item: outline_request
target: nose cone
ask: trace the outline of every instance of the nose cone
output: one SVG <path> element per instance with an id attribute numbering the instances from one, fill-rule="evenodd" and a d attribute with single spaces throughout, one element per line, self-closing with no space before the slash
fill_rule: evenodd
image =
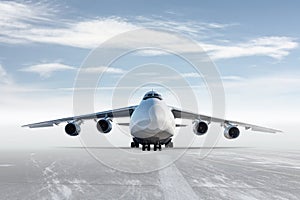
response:
<path id="1" fill-rule="evenodd" d="M 148 130 L 152 132 L 158 132 L 165 129 L 166 121 L 166 115 L 163 109 L 160 105 L 156 104 L 155 104 L 150 107 L 149 111 L 145 113 L 144 118 L 141 118 L 141 120 L 139 120 L 137 124 L 142 128 L 146 130 Z"/>
<path id="2" fill-rule="evenodd" d="M 168 114 L 169 110 L 162 104 L 158 102 L 160 100 L 154 99 L 148 99 L 147 102 L 138 109 L 135 112 L 133 117 L 132 115 L 131 128 L 131 132 L 135 137 L 142 138 L 154 137 L 158 134 L 164 132 L 169 131 L 170 127 L 170 120 Z"/>

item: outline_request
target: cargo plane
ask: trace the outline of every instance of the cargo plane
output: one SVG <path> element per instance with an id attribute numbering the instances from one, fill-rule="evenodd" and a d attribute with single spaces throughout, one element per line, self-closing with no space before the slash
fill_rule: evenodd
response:
<path id="1" fill-rule="evenodd" d="M 278 130 L 264 127 L 241 122 L 223 119 L 186 111 L 173 107 L 167 105 L 160 94 L 152 90 L 146 93 L 139 105 L 105 111 L 89 114 L 70 117 L 35 123 L 21 126 L 23 127 L 36 128 L 45 127 L 49 127 L 66 122 L 65 131 L 69 136 L 78 136 L 81 130 L 80 126 L 84 120 L 95 120 L 98 131 L 105 134 L 110 132 L 112 129 L 112 122 L 113 118 L 130 117 L 130 123 L 119 123 L 119 125 L 129 126 L 131 136 L 132 136 L 131 148 L 138 148 L 141 144 L 143 152 L 144 150 L 150 151 L 152 144 L 154 151 L 161 150 L 163 145 L 167 148 L 172 148 L 173 146 L 172 137 L 174 136 L 175 128 L 180 127 L 184 125 L 174 123 L 176 118 L 187 119 L 193 121 L 193 132 L 197 135 L 204 135 L 208 130 L 210 122 L 220 123 L 224 128 L 224 136 L 228 139 L 236 139 L 240 134 L 239 127 L 243 127 L 248 130 L 273 133 L 282 132 Z"/>

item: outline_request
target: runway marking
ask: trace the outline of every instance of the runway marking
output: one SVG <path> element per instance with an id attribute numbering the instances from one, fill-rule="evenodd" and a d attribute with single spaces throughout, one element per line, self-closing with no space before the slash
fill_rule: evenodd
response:
<path id="1" fill-rule="evenodd" d="M 0 164 L 0 167 L 11 167 L 16 165 L 10 164 Z"/>
<path id="2" fill-rule="evenodd" d="M 159 176 L 162 190 L 163 190 L 164 195 L 164 199 L 168 200 L 181 199 L 185 199 L 194 200 L 199 199 L 192 188 L 191 187 L 178 169 L 175 165 L 176 164 L 171 164 L 171 165 L 167 167 L 160 170 L 159 172 Z"/>

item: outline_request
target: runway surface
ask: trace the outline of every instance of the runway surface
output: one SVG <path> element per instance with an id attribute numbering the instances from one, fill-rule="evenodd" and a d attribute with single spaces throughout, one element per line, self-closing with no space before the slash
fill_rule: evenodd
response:
<path id="1" fill-rule="evenodd" d="M 61 148 L 57 147 L 45 150 L 1 151 L 0 170 L 0 199 L 7 199 L 231 199 L 277 199 L 300 200 L 300 151 L 274 151 L 249 148 L 216 148 L 205 158 L 199 156 L 199 149 L 188 149 L 181 157 L 177 155 L 182 153 L 182 149 L 164 149 L 159 152 L 143 152 L 139 149 L 123 149 L 133 155 L 125 158 L 118 149 L 93 148 L 93 154 L 102 154 L 104 162 L 98 161 L 83 148 Z M 111 160 L 113 164 L 109 163 L 106 160 Z M 142 157 L 147 159 L 138 159 Z"/>

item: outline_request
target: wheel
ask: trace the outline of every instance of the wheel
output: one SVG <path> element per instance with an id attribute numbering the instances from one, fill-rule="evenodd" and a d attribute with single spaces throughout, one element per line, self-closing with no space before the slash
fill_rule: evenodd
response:
<path id="1" fill-rule="evenodd" d="M 134 148 L 135 147 L 135 143 L 133 142 L 131 142 L 131 148 Z"/>
<path id="2" fill-rule="evenodd" d="M 151 148 L 149 143 L 147 146 L 147 151 L 150 151 L 150 147 Z"/>
<path id="3" fill-rule="evenodd" d="M 161 149 L 161 144 L 160 145 L 159 143 L 158 148 L 160 152 L 162 148 Z"/>
<path id="4" fill-rule="evenodd" d="M 156 151 L 157 151 L 157 145 L 155 143 L 154 146 L 153 150 Z"/>
<path id="5" fill-rule="evenodd" d="M 135 142 L 135 147 L 138 148 L 139 148 L 139 143 L 137 142 Z"/>
<path id="6" fill-rule="evenodd" d="M 146 147 L 143 143 L 142 147 L 142 151 L 145 151 Z"/>

